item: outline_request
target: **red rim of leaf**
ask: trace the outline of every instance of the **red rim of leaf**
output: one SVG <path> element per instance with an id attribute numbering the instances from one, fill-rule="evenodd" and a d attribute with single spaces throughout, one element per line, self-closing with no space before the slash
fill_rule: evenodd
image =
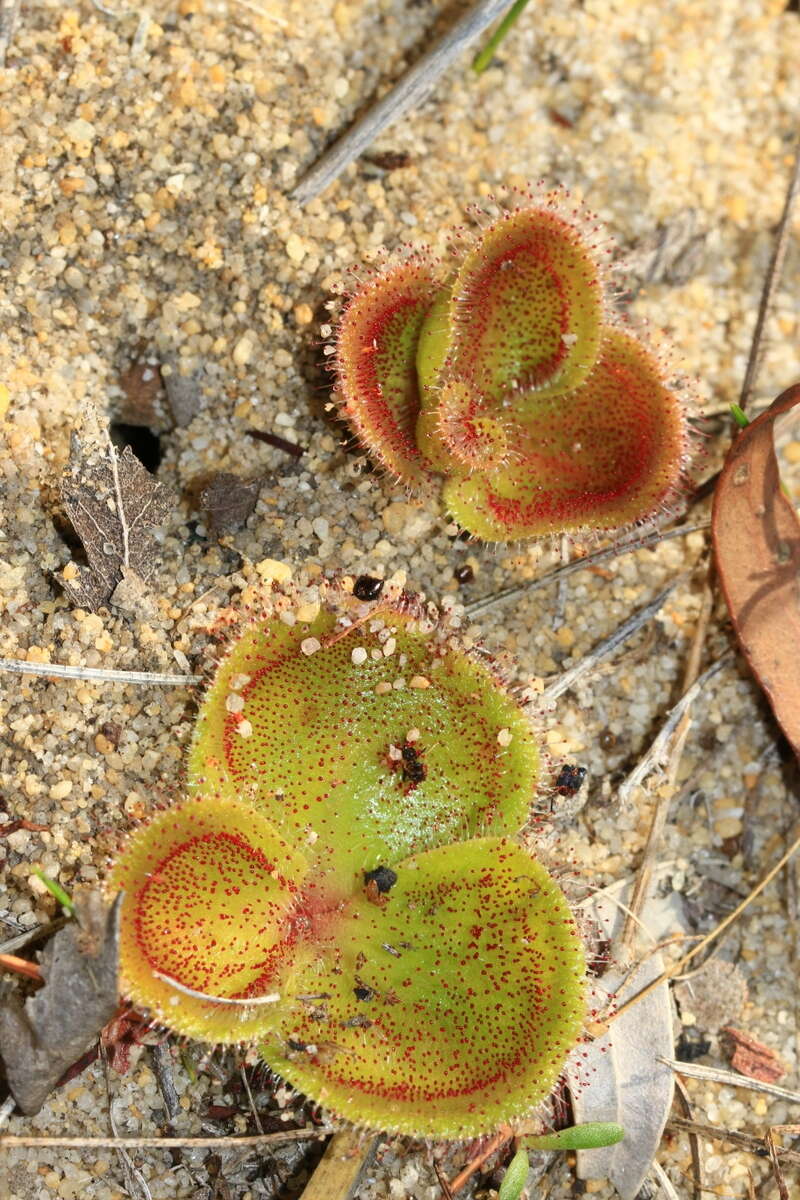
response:
<path id="1" fill-rule="evenodd" d="M 712 535 L 721 584 L 737 637 L 749 664 L 796 754 L 800 757 L 800 673 L 797 668 L 800 643 L 800 522 L 792 505 L 782 491 L 773 437 L 774 420 L 800 405 L 800 383 L 783 392 L 765 412 L 738 434 L 728 455 L 715 490 L 712 517 Z"/>

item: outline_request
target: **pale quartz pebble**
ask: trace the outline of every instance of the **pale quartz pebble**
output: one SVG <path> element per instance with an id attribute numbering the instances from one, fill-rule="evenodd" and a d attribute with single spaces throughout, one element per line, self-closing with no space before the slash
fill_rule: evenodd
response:
<path id="1" fill-rule="evenodd" d="M 225 705 L 226 710 L 230 713 L 238 713 L 243 711 L 245 702 L 243 697 L 235 692 L 226 696 Z"/>
<path id="2" fill-rule="evenodd" d="M 382 681 L 375 686 L 375 693 L 378 695 L 384 695 L 392 691 L 392 685 L 386 681 Z"/>
<path id="3" fill-rule="evenodd" d="M 383 647 L 383 653 L 385 657 L 390 657 L 394 652 L 396 648 L 396 639 L 393 637 L 389 637 L 386 641 Z"/>
<path id="4" fill-rule="evenodd" d="M 311 656 L 322 648 L 319 640 L 314 637 L 310 637 L 303 640 L 300 645 L 301 652 L 307 656 Z"/>
<path id="5" fill-rule="evenodd" d="M 378 661 L 382 660 L 383 656 L 381 649 L 375 648 L 371 650 L 370 655 L 373 661 Z"/>
<path id="6" fill-rule="evenodd" d="M 512 740 L 512 735 L 510 729 L 504 728 L 498 732 L 497 739 L 498 744 L 502 747 L 506 747 L 510 745 Z"/>
<path id="7" fill-rule="evenodd" d="M 292 574 L 292 569 L 288 564 L 274 559 L 266 558 L 255 565 L 255 570 L 263 579 L 283 583 L 288 582 Z"/>
<path id="8" fill-rule="evenodd" d="M 402 757 L 402 753 L 397 747 L 390 743 L 388 754 L 389 758 L 393 761 L 399 761 Z"/>
<path id="9" fill-rule="evenodd" d="M 420 736 L 420 730 L 416 727 L 409 730 L 406 735 L 406 743 L 412 743 L 419 740 Z"/>
<path id="10" fill-rule="evenodd" d="M 280 621 L 289 627 L 293 627 L 296 622 L 296 614 L 290 610 L 286 610 L 280 613 Z"/>
<path id="11" fill-rule="evenodd" d="M 240 736 L 244 738 L 249 738 L 253 732 L 253 727 L 250 721 L 245 719 L 238 723 L 237 727 L 237 731 Z"/>
<path id="12" fill-rule="evenodd" d="M 302 605 L 297 609 L 296 616 L 297 620 L 302 623 L 310 623 L 314 621 L 319 614 L 321 606 L 319 602 L 310 602 Z"/>
<path id="13" fill-rule="evenodd" d="M 367 650 L 363 647 L 355 647 L 351 653 L 351 660 L 354 665 L 360 665 L 364 663 L 368 657 Z"/>
<path id="14" fill-rule="evenodd" d="M 430 680 L 423 676 L 419 675 L 414 675 L 409 682 L 409 687 L 421 690 L 429 688 L 431 684 Z"/>
<path id="15" fill-rule="evenodd" d="M 400 677 L 393 682 L 392 686 L 394 690 L 401 690 L 405 688 L 406 682 L 404 678 Z"/>
<path id="16" fill-rule="evenodd" d="M 49 794 L 50 798 L 56 800 L 64 799 L 71 793 L 73 786 L 72 780 L 62 780 L 50 787 Z"/>
<path id="17" fill-rule="evenodd" d="M 229 683 L 229 688 L 233 691 L 240 691 L 250 682 L 251 678 L 250 674 L 241 673 L 231 676 Z"/>

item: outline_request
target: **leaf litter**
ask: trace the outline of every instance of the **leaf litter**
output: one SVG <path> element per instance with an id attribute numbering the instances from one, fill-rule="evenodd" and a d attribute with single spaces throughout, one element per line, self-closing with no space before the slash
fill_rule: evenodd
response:
<path id="1" fill-rule="evenodd" d="M 62 483 L 62 495 L 66 513 L 83 545 L 89 565 L 73 563 L 65 569 L 61 582 L 68 596 L 79 607 L 93 611 L 107 603 L 134 610 L 157 566 L 155 531 L 165 520 L 170 510 L 169 492 L 141 464 L 127 445 L 120 455 L 109 440 L 106 455 L 92 458 L 85 454 L 77 439 L 73 439 L 68 475 Z"/>
<path id="2" fill-rule="evenodd" d="M 800 758 L 800 599 L 797 592 L 800 569 L 800 523 L 792 504 L 782 489 L 774 442 L 775 419 L 800 407 L 800 384 L 782 393 L 766 411 L 737 435 L 723 468 L 714 496 L 712 531 L 719 576 L 736 635 L 752 669 L 796 755 Z"/>
<path id="3" fill-rule="evenodd" d="M 76 899 L 77 915 L 47 943 L 42 953 L 40 968 L 45 985 L 23 1003 L 16 993 L 7 994 L 0 1004 L 0 1055 L 5 1065 L 8 1084 L 19 1108 L 28 1116 L 36 1113 L 66 1071 L 76 1062 L 115 1014 L 118 1007 L 117 969 L 119 925 L 119 899 L 109 909 L 98 892 L 86 893 Z"/>

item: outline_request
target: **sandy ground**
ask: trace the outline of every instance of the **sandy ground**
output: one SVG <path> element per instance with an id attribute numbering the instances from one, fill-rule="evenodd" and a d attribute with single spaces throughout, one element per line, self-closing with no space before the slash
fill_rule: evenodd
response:
<path id="1" fill-rule="evenodd" d="M 34 661 L 174 672 L 199 667 L 215 611 L 269 574 L 265 560 L 388 576 L 398 569 L 429 596 L 461 604 L 535 576 L 555 560 L 550 548 L 487 548 L 458 541 L 440 513 L 409 502 L 364 464 L 326 414 L 324 355 L 331 290 L 384 245 L 441 240 L 446 227 L 499 186 L 543 178 L 559 182 L 592 204 L 630 260 L 635 314 L 666 330 L 706 412 L 719 413 L 736 399 L 800 117 L 800 17 L 772 0 L 691 0 L 671 7 L 649 0 L 588 0 L 580 6 L 532 5 L 483 78 L 456 68 L 422 109 L 383 137 L 374 150 L 406 156 L 397 170 L 362 161 L 301 212 L 286 192 L 324 147 L 460 8 L 417 0 L 210 3 L 182 0 L 133 10 L 28 4 L 0 79 L 0 214 L 3 224 L 0 307 L 0 654 Z M 671 578 L 689 572 L 647 632 L 540 718 L 552 762 L 578 761 L 590 769 L 581 812 L 557 807 L 553 819 L 584 892 L 633 874 L 642 846 L 653 796 L 618 810 L 612 793 L 677 697 L 707 569 L 706 535 L 698 533 L 490 609 L 479 622 L 490 647 L 514 654 L 520 681 L 542 680 L 568 667 Z M 195 704 L 188 690 L 4 677 L 0 686 L 0 821 L 41 824 L 3 837 L 2 941 L 51 919 L 55 906 L 32 871 L 37 865 L 69 889 L 97 881 L 120 830 L 177 789 Z M 730 667 L 715 679 L 697 706 L 664 844 L 660 890 L 677 894 L 701 930 L 714 925 L 780 854 L 796 812 L 785 788 L 771 720 L 745 669 Z M 73 607 L 59 585 L 71 573 L 58 486 L 76 430 L 91 448 L 108 420 L 131 416 L 121 374 L 136 360 L 159 363 L 169 392 L 151 397 L 171 510 L 145 610 L 90 613 Z M 718 955 L 738 964 L 750 996 L 736 1022 L 776 1050 L 788 1069 L 783 1085 L 798 1088 L 796 927 L 787 880 L 782 877 L 724 940 Z M 112 1152 L 23 1151 L 6 1153 L 2 1194 L 12 1200 L 108 1200 L 125 1195 L 125 1175 Z M 768 329 L 757 399 L 767 401 L 800 376 L 797 303 L 800 257 L 795 239 Z M 107 1134 L 110 1110 L 97 1064 L 55 1094 L 35 1119 L 11 1118 L 10 1132 Z M 754 1132 L 798 1117 L 785 1103 L 713 1084 L 688 1083 L 697 1119 Z M 217 538 L 196 503 L 204 482 L 219 469 L 264 481 L 247 527 Z M 156 1132 L 164 1108 L 146 1052 L 127 1075 L 110 1077 L 118 1132 Z M 201 1153 L 176 1168 L 166 1153 L 143 1151 L 134 1159 L 153 1198 L 214 1196 Z M 246 1119 L 211 1122 L 207 1106 L 230 1102 L 223 1080 L 202 1072 L 194 1084 L 178 1062 L 179 1133 L 242 1129 Z M 748 1169 L 761 1199 L 778 1195 L 761 1160 L 707 1145 L 704 1170 L 711 1195 L 746 1197 Z M 434 1200 L 436 1182 L 421 1158 L 389 1151 L 362 1196 Z M 273 1196 L 274 1178 L 254 1160 L 227 1172 L 230 1200 Z M 661 1155 L 679 1197 L 691 1196 L 688 1143 L 670 1138 Z M 728 427 L 719 417 L 705 423 L 707 472 L 718 462 Z M 718 608 L 706 641 L 705 662 L 726 645 L 724 613 Z M 252 428 L 278 435 L 303 448 L 300 458 L 248 435 Z M 289 1156 L 279 1168 L 300 1192 L 309 1161 Z M 578 1195 L 561 1169 L 551 1176 L 550 1200 Z M 713 1033 L 705 1063 L 725 1062 Z M 453 572 L 467 563 L 475 577 L 460 585 Z M 588 1183 L 589 1194 L 611 1196 L 607 1184 Z M 787 453 L 800 458 L 800 433 Z"/>

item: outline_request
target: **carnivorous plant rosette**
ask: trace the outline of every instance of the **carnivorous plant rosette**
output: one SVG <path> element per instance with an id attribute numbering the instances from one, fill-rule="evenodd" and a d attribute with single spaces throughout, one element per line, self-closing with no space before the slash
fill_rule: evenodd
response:
<path id="1" fill-rule="evenodd" d="M 517 837 L 529 814 L 539 775 L 539 750 L 527 717 L 486 659 L 469 651 L 455 624 L 390 584 L 372 600 L 359 599 L 362 580 L 320 584 L 312 598 L 287 590 L 272 592 L 260 614 L 237 630 L 205 696 L 189 760 L 189 798 L 135 835 L 116 863 L 111 884 L 124 889 L 121 976 L 129 999 L 175 1031 L 219 1042 L 257 1041 L 266 1063 L 309 1096 L 350 1121 L 421 1136 L 462 1137 L 480 1134 L 547 1097 L 579 1036 L 585 1012 L 582 941 L 561 889 Z"/>
<path id="2" fill-rule="evenodd" d="M 644 521 L 669 504 L 679 489 L 688 451 L 683 405 L 661 362 L 609 309 L 602 233 L 586 212 L 552 192 L 503 213 L 473 237 L 458 231 L 453 269 L 422 253 L 413 255 L 372 275 L 350 298 L 339 325 L 334 362 L 342 411 L 369 453 L 410 490 L 424 495 L 439 488 L 448 513 L 466 530 L 486 540 L 506 541 L 567 531 L 615 530 Z"/>

